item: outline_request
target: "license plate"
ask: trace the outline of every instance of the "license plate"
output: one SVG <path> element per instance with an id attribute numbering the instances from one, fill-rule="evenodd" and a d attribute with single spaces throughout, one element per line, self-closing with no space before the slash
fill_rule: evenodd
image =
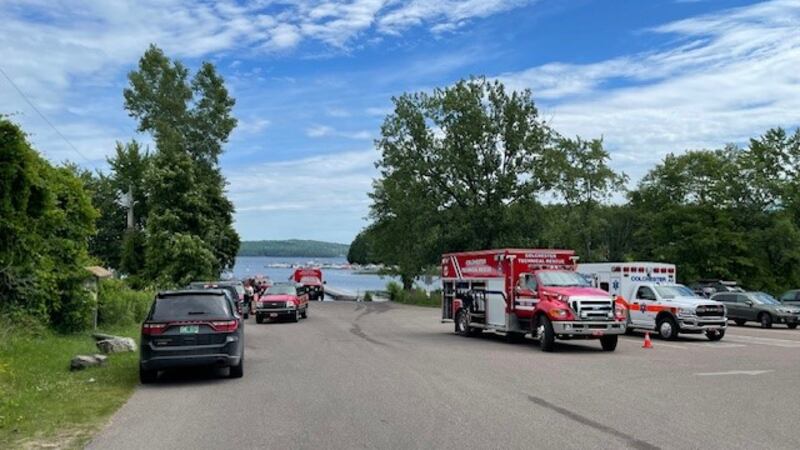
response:
<path id="1" fill-rule="evenodd" d="M 185 326 L 181 326 L 180 329 L 180 333 L 183 334 L 195 334 L 199 333 L 199 325 L 189 325 Z"/>
<path id="2" fill-rule="evenodd" d="M 604 334 L 604 332 L 602 331 L 593 331 L 592 335 L 595 336 L 603 336 Z"/>
<path id="3" fill-rule="evenodd" d="M 272 313 L 271 312 L 270 317 L 276 317 L 279 315 L 276 313 Z"/>

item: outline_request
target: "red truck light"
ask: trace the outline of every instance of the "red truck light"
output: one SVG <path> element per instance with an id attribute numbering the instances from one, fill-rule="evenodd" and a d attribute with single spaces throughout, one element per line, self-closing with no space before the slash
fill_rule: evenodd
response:
<path id="1" fill-rule="evenodd" d="M 166 330 L 168 323 L 150 323 L 146 322 L 142 324 L 142 329 L 141 331 L 143 335 L 149 335 L 149 336 L 162 334 Z"/>
<path id="2" fill-rule="evenodd" d="M 211 322 L 211 326 L 213 327 L 215 331 L 220 332 L 232 332 L 238 329 L 239 323 L 237 320 L 230 320 L 228 321 L 217 321 Z"/>

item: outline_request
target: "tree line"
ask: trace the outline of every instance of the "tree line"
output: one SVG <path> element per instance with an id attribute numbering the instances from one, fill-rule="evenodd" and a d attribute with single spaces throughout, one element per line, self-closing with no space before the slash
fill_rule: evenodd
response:
<path id="1" fill-rule="evenodd" d="M 133 286 L 180 286 L 196 279 L 212 279 L 233 266 L 240 241 L 233 227 L 233 206 L 225 193 L 226 182 L 219 168 L 219 155 L 237 123 L 231 112 L 235 102 L 212 63 L 203 63 L 193 75 L 181 62 L 169 59 L 157 46 L 150 46 L 128 77 L 129 83 L 123 93 L 125 110 L 138 122 L 137 131 L 150 134 L 155 144 L 154 149 L 145 148 L 135 140 L 117 144 L 107 172 L 90 172 L 70 163 L 51 165 L 29 144 L 23 131 L 7 117 L 0 116 L 0 300 L 1 315 L 35 317 L 64 332 L 89 327 L 95 306 L 84 285 L 89 275 L 85 266 L 97 264 L 113 268 Z"/>
<path id="2" fill-rule="evenodd" d="M 791 133 L 777 127 L 749 140 L 746 146 L 729 145 L 720 149 L 705 149 L 667 155 L 630 190 L 626 188 L 628 176 L 609 167 L 610 156 L 600 138 L 565 137 L 541 118 L 530 91 L 507 91 L 501 83 L 475 77 L 432 92 L 408 93 L 393 99 L 394 108 L 383 123 L 377 144 L 380 174 L 371 191 L 370 224 L 353 240 L 348 257 L 352 263 L 386 263 L 402 280 L 406 290 L 428 267 L 437 265 L 443 252 L 505 247 L 575 248 L 583 262 L 649 260 L 676 263 L 681 282 L 689 283 L 704 278 L 734 279 L 749 288 L 778 293 L 800 285 L 800 130 Z"/>

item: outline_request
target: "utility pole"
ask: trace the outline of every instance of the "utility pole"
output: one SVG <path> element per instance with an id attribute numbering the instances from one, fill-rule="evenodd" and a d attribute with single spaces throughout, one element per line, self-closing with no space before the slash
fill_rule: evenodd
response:
<path id="1" fill-rule="evenodd" d="M 133 187 L 130 183 L 128 192 L 124 196 L 123 202 L 123 206 L 127 208 L 127 228 L 129 231 L 134 229 L 135 220 L 134 213 Z"/>

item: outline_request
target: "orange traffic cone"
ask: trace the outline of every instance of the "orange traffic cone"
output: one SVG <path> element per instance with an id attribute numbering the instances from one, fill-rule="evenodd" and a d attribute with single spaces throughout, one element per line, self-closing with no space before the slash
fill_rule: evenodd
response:
<path id="1" fill-rule="evenodd" d="M 644 341 L 642 348 L 649 349 L 653 348 L 652 342 L 650 337 L 649 332 L 645 332 L 645 336 Z"/>

